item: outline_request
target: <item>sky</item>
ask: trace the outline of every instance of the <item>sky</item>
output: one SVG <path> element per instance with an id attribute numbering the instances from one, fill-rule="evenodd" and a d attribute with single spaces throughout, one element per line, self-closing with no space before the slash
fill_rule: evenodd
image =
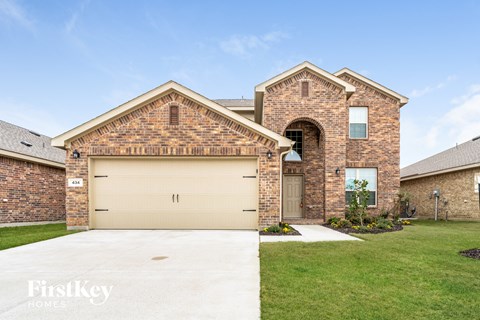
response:
<path id="1" fill-rule="evenodd" d="M 480 135 L 480 1 L 473 0 L 399 1 L 269 1 L 193 1 L 37 0 L 0 0 L 0 119 L 51 136 L 56 136 L 170 80 L 174 80 L 211 99 L 253 97 L 254 86 L 306 60 L 331 73 L 347 67 L 409 98 L 410 102 L 401 109 L 401 167 L 405 166 Z"/>

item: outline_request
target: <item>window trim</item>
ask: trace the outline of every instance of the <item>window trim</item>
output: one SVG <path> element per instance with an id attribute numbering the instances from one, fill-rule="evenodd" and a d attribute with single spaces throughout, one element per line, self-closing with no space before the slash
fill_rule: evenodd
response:
<path id="1" fill-rule="evenodd" d="M 349 139 L 354 140 L 368 140 L 369 138 L 369 109 L 371 109 L 367 106 L 349 106 L 349 119 L 348 123 L 349 135 Z M 350 109 L 353 108 L 366 108 L 366 124 L 366 136 L 361 138 L 356 138 L 351 136 L 350 125 L 353 122 L 350 122 Z M 355 122 L 355 124 L 362 124 L 364 123 L 359 123 Z"/>
<path id="2" fill-rule="evenodd" d="M 346 175 L 347 169 L 354 169 L 356 170 L 355 179 L 359 180 L 358 179 L 359 174 L 358 176 L 359 169 L 375 169 L 376 171 L 376 189 L 374 190 L 368 190 L 370 191 L 374 191 L 375 193 L 375 205 L 368 205 L 367 209 L 368 208 L 377 208 L 378 204 L 378 167 L 346 167 L 345 170 L 345 187 L 344 185 L 345 196 L 346 198 L 346 191 L 347 193 L 346 186 Z M 346 203 L 345 206 L 348 207 L 348 203 Z"/>
<path id="3" fill-rule="evenodd" d="M 293 129 L 286 129 L 285 132 L 285 136 L 287 136 L 287 132 L 290 131 L 300 131 L 302 136 L 302 152 L 303 153 L 299 154 L 302 162 L 303 160 L 304 162 L 304 144 L 305 146 L 304 139 L 304 134 L 303 129 L 295 129 L 291 128 Z"/>

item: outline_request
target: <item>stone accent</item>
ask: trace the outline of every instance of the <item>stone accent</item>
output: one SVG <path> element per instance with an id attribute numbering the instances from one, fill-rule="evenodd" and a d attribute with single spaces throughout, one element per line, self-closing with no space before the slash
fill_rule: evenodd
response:
<path id="1" fill-rule="evenodd" d="M 448 215 L 448 219 L 473 220 L 480 220 L 479 195 L 475 190 L 475 175 L 480 175 L 480 167 L 476 168 L 425 177 L 401 182 L 401 189 L 411 194 L 410 205 L 417 207 L 417 215 L 422 218 L 434 218 L 434 210 L 435 201 L 432 195 L 434 189 L 440 189 L 440 196 L 438 204 L 439 219 L 444 219 Z"/>
<path id="2" fill-rule="evenodd" d="M 166 157 L 170 156 L 241 157 L 257 157 L 259 161 L 259 228 L 278 222 L 280 201 L 279 158 L 274 142 L 215 112 L 175 92 L 159 98 L 71 142 L 71 146 L 67 151 L 67 178 L 84 178 L 84 186 L 80 188 L 67 188 L 67 223 L 69 227 L 89 225 L 88 183 L 89 175 L 88 163 L 91 156 L 153 156 Z M 169 109 L 170 105 L 177 105 L 179 109 L 179 125 L 169 125 Z M 72 152 L 76 149 L 81 153 L 81 159 L 73 159 Z M 269 149 L 274 153 L 269 160 L 266 155 Z"/>
<path id="3" fill-rule="evenodd" d="M 9 223 L 51 221 L 65 220 L 65 170 L 25 161 L 8 158 L 0 156 L 0 223 Z M 3 199 L 9 200 L 5 203 Z"/>

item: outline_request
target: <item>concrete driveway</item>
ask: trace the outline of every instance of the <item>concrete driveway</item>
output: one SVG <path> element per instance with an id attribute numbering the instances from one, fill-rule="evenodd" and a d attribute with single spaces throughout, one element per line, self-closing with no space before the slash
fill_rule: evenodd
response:
<path id="1" fill-rule="evenodd" d="M 259 284 L 258 232 L 250 231 L 107 231 L 94 230 L 0 251 L 0 319 L 199 319 L 258 319 L 260 315 Z"/>

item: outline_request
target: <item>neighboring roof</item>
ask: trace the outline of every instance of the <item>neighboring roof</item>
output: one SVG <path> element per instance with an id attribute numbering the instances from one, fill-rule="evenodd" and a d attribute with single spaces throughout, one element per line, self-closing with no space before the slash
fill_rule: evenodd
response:
<path id="1" fill-rule="evenodd" d="M 409 180 L 449 172 L 467 169 L 468 168 L 480 166 L 480 136 L 469 141 L 444 151 L 425 159 L 401 169 L 401 180 Z"/>
<path id="2" fill-rule="evenodd" d="M 215 99 L 213 101 L 225 107 L 254 107 L 254 100 L 252 99 Z"/>
<path id="3" fill-rule="evenodd" d="M 0 155 L 23 160 L 39 163 L 52 166 L 65 168 L 65 151 L 51 146 L 51 138 L 37 133 L 33 131 L 11 124 L 0 120 Z"/>
<path id="4" fill-rule="evenodd" d="M 197 93 L 173 81 L 168 82 L 129 101 L 89 121 L 66 132 L 52 139 L 52 145 L 63 148 L 67 146 L 70 141 L 75 138 L 85 134 L 102 126 L 109 122 L 133 111 L 159 98 L 172 92 L 176 92 L 196 101 L 207 108 L 222 115 L 227 118 L 255 132 L 276 142 L 278 148 L 291 148 L 292 141 L 232 111 Z"/>
<path id="5" fill-rule="evenodd" d="M 266 88 L 279 82 L 286 78 L 298 73 L 306 69 L 320 77 L 326 79 L 331 82 L 339 86 L 344 88 L 347 94 L 347 97 L 349 97 L 355 92 L 356 88 L 352 85 L 347 82 L 340 79 L 334 75 L 318 67 L 307 61 L 302 63 L 260 84 L 255 87 L 255 121 L 262 124 L 263 110 L 263 95 Z"/>
<path id="6" fill-rule="evenodd" d="M 399 100 L 400 102 L 400 107 L 408 103 L 409 99 L 405 96 L 401 95 L 394 91 L 384 86 L 353 71 L 347 68 L 344 68 L 334 73 L 334 75 L 338 77 L 339 76 L 346 73 L 347 74 L 383 92 Z"/>

